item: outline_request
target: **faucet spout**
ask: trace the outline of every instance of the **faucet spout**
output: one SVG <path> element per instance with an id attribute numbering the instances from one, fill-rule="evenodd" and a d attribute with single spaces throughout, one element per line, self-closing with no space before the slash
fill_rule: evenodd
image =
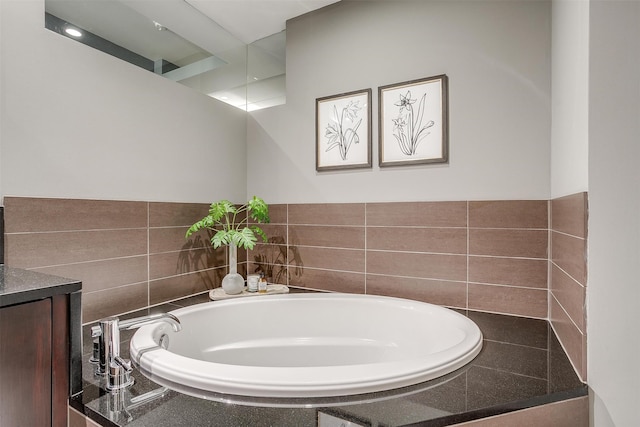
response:
<path id="1" fill-rule="evenodd" d="M 129 330 L 138 328 L 143 326 L 160 322 L 165 322 L 170 324 L 175 332 L 181 331 L 182 327 L 180 321 L 177 317 L 170 313 L 160 313 L 126 320 L 119 321 L 119 330 Z"/>

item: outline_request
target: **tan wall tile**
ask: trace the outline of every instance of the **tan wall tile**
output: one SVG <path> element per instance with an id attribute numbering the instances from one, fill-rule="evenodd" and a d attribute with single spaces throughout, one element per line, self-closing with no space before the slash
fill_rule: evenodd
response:
<path id="1" fill-rule="evenodd" d="M 361 203 L 332 203 L 330 204 L 294 204 L 288 205 L 288 218 L 289 224 L 328 225 L 347 225 L 364 226 L 365 222 L 365 205 Z"/>
<path id="2" fill-rule="evenodd" d="M 186 226 L 190 226 L 208 214 L 209 204 L 197 203 L 177 203 L 151 202 L 149 205 L 149 227 Z"/>
<path id="3" fill-rule="evenodd" d="M 401 202 L 399 203 L 369 203 L 366 205 L 367 213 L 367 226 L 412 226 L 435 227 L 467 227 L 467 202 Z"/>
<path id="4" fill-rule="evenodd" d="M 210 245 L 205 248 L 155 254 L 149 255 L 149 274 L 151 280 L 208 269 L 225 266 L 227 263 L 226 252 L 225 248 L 219 248 L 214 250 Z"/>
<path id="5" fill-rule="evenodd" d="M 411 299 L 449 307 L 466 308 L 466 283 L 438 280 L 399 277 L 367 274 L 366 289 L 367 294 L 381 295 L 395 297 Z"/>
<path id="6" fill-rule="evenodd" d="M 551 232 L 551 259 L 553 262 L 581 284 L 586 284 L 587 277 L 586 262 L 586 241 L 583 239 L 556 232 Z"/>
<path id="7" fill-rule="evenodd" d="M 587 193 L 583 192 L 551 200 L 551 228 L 557 231 L 586 239 L 587 233 Z"/>
<path id="8" fill-rule="evenodd" d="M 467 276 L 466 256 L 462 255 L 448 255 L 432 254 L 371 251 L 367 251 L 366 260 L 368 273 L 396 276 L 437 279 L 460 281 L 465 281 Z"/>
<path id="9" fill-rule="evenodd" d="M 248 259 L 247 257 L 248 255 L 247 250 L 243 248 L 237 248 L 237 260 L 238 264 L 242 263 L 246 263 Z M 221 247 L 216 250 L 224 249 L 225 250 L 227 255 L 224 256 L 225 264 L 228 264 L 228 247 L 224 247 L 224 248 Z"/>
<path id="10" fill-rule="evenodd" d="M 586 379 L 586 359 L 585 288 L 587 281 L 587 254 L 586 245 L 588 206 L 587 193 L 579 193 L 551 200 L 551 255 L 550 296 L 551 300 L 549 317 L 572 363 L 583 379 Z"/>
<path id="11" fill-rule="evenodd" d="M 338 227 L 324 226 L 290 225 L 288 233 L 290 245 L 301 246 L 314 246 L 325 247 L 346 248 L 363 249 L 365 242 L 365 227 L 340 226 Z"/>
<path id="12" fill-rule="evenodd" d="M 86 230 L 132 228 L 147 227 L 147 202 L 63 199 L 40 198 L 4 197 L 5 215 L 5 233 L 26 232 Z"/>
<path id="13" fill-rule="evenodd" d="M 268 204 L 269 212 L 270 224 L 287 224 L 288 208 L 288 204 Z M 252 219 L 250 222 L 254 222 Z"/>
<path id="14" fill-rule="evenodd" d="M 289 268 L 285 265 L 263 264 L 251 262 L 247 265 L 246 272 L 248 274 L 258 274 L 262 272 L 264 273 L 267 279 L 269 284 L 276 284 L 289 285 L 290 275 L 300 276 L 304 270 L 301 268 L 299 269 Z"/>
<path id="15" fill-rule="evenodd" d="M 478 283 L 510 285 L 516 286 L 542 288 L 547 288 L 547 273 L 548 261 L 544 259 L 503 258 L 493 257 L 489 257 L 469 256 L 469 281 Z"/>
<path id="16" fill-rule="evenodd" d="M 550 296 L 550 312 L 549 317 L 555 331 L 575 369 L 578 374 L 583 381 L 587 381 L 586 363 L 585 356 L 586 342 L 586 338 L 571 320 L 564 311 L 553 296 Z"/>
<path id="17" fill-rule="evenodd" d="M 184 238 L 188 227 L 166 227 L 162 228 L 149 228 L 149 253 L 153 254 L 166 252 L 186 250 L 209 247 L 211 246 L 210 239 L 212 235 L 211 232 L 204 230 L 194 234 L 187 239 Z"/>
<path id="18" fill-rule="evenodd" d="M 468 288 L 468 299 L 469 309 L 537 318 L 547 318 L 547 291 L 543 289 L 532 289 L 504 286 L 498 286 L 469 283 Z"/>
<path id="19" fill-rule="evenodd" d="M 300 266 L 323 269 L 349 271 L 363 273 L 365 272 L 365 250 L 309 247 L 299 247 L 293 246 L 289 248 L 290 250 L 289 263 L 293 266 Z"/>
<path id="20" fill-rule="evenodd" d="M 510 257 L 541 258 L 546 260 L 547 256 L 548 234 L 547 230 L 510 230 L 488 229 L 469 229 L 469 255 L 488 255 Z"/>
<path id="21" fill-rule="evenodd" d="M 266 234 L 268 239 L 268 243 L 279 244 L 286 244 L 287 240 L 287 226 L 284 224 L 260 224 L 259 226 Z M 264 243 L 260 236 L 256 235 L 258 243 Z"/>
<path id="22" fill-rule="evenodd" d="M 271 265 L 281 265 L 286 266 L 288 261 L 288 245 L 264 244 L 257 244 L 254 248 L 248 252 L 248 261 L 258 264 Z"/>
<path id="23" fill-rule="evenodd" d="M 466 254 L 467 250 L 467 231 L 463 228 L 413 228 L 391 227 L 367 227 L 366 237 L 367 249 L 440 253 L 461 254 Z"/>
<path id="24" fill-rule="evenodd" d="M 113 288 L 136 283 L 145 282 L 148 280 L 147 274 L 147 255 L 95 261 L 73 264 L 68 264 L 51 267 L 36 268 L 32 270 L 48 274 L 51 274 L 83 281 L 82 282 L 82 290 L 84 293 Z"/>
<path id="25" fill-rule="evenodd" d="M 83 293 L 82 298 L 82 319 L 83 323 L 93 322 L 105 317 L 128 312 L 147 307 L 148 305 L 148 285 L 146 282 L 100 291 Z"/>
<path id="26" fill-rule="evenodd" d="M 144 255 L 147 251 L 147 234 L 146 229 L 127 229 L 121 230 L 76 231 L 57 233 L 6 234 L 6 250 L 5 254 L 7 263 L 15 267 L 31 268 L 131 256 Z"/>
<path id="27" fill-rule="evenodd" d="M 544 200 L 514 200 L 512 201 L 473 201 L 469 202 L 469 227 L 480 228 L 523 228 L 548 229 L 548 201 Z"/>
<path id="28" fill-rule="evenodd" d="M 149 299 L 150 305 L 166 302 L 188 296 L 205 292 L 221 285 L 222 279 L 226 273 L 226 268 L 218 268 L 216 269 L 206 270 L 158 280 L 153 280 L 149 282 Z"/>
<path id="29" fill-rule="evenodd" d="M 578 283 L 555 265 L 551 264 L 550 290 L 556 299 L 576 325 L 582 333 L 586 333 L 585 322 L 585 306 L 586 292 L 585 288 Z"/>
<path id="30" fill-rule="evenodd" d="M 361 273 L 342 272 L 329 270 L 320 270 L 308 268 L 302 268 L 299 275 L 292 274 L 290 278 L 290 285 L 295 286 L 314 289 L 330 291 L 365 294 L 365 275 Z"/>

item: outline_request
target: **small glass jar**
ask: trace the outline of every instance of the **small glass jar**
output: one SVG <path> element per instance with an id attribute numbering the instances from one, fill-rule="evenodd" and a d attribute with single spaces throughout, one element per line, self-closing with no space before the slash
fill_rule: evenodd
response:
<path id="1" fill-rule="evenodd" d="M 264 278 L 264 274 L 261 274 L 258 284 L 258 292 L 261 293 L 267 293 L 267 288 L 268 284 L 266 278 L 265 276 Z"/>
<path id="2" fill-rule="evenodd" d="M 258 292 L 260 277 L 258 274 L 251 274 L 247 276 L 247 291 L 250 292 Z"/>

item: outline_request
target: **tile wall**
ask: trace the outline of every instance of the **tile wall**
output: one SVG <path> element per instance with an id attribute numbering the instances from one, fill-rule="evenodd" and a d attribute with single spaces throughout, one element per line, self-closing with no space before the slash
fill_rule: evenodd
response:
<path id="1" fill-rule="evenodd" d="M 226 255 L 224 250 L 212 250 L 205 237 L 201 236 L 187 241 L 184 236 L 188 226 L 206 214 L 208 209 L 207 204 L 166 203 L 5 197 L 5 256 L 8 265 L 83 280 L 83 322 L 88 323 L 106 316 L 123 313 L 205 291 L 219 285 L 226 270 Z"/>
<path id="2" fill-rule="evenodd" d="M 587 274 L 587 229 L 588 207 L 587 193 L 580 193 L 551 200 L 550 212 L 551 220 L 550 240 L 549 311 L 549 317 L 554 328 L 566 351 L 582 380 L 586 382 L 586 339 L 586 296 Z"/>
<path id="3" fill-rule="evenodd" d="M 271 223 L 263 226 L 270 238 L 268 244 L 259 243 L 250 253 L 239 251 L 240 273 L 264 269 L 272 282 L 313 289 L 398 296 L 459 308 L 537 318 L 550 318 L 561 341 L 583 380 L 586 376 L 585 286 L 586 282 L 586 192 L 549 201 L 479 201 L 270 205 Z M 185 241 L 184 234 L 190 224 L 207 214 L 208 204 L 169 203 L 5 197 L 5 261 L 10 265 L 83 280 L 83 322 L 88 323 L 105 316 L 124 313 L 217 288 L 226 272 L 226 255 L 224 249 L 212 250 L 204 233 Z"/>
<path id="4" fill-rule="evenodd" d="M 546 319 L 548 311 L 547 290 L 548 258 L 548 201 L 489 201 L 274 205 L 270 207 L 272 222 L 264 228 L 270 238 L 269 244 L 260 244 L 248 254 L 248 270 L 264 267 L 272 281 L 293 286 L 324 290 L 387 295 L 415 299 L 452 307 Z"/>

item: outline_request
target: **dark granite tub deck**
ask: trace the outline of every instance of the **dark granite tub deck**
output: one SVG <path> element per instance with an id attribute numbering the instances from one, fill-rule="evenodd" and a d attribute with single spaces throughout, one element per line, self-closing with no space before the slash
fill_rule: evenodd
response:
<path id="1" fill-rule="evenodd" d="M 114 394 L 106 393 L 99 388 L 99 379 L 93 375 L 93 366 L 88 363 L 91 352 L 91 340 L 88 335 L 89 326 L 84 326 L 84 342 L 83 369 L 84 393 L 71 400 L 71 406 L 103 426 L 230 426 L 273 426 L 284 427 L 318 426 L 318 417 L 333 416 L 365 426 L 444 426 L 587 395 L 587 386 L 579 380 L 548 322 L 540 320 L 470 311 L 460 311 L 478 324 L 484 335 L 483 350 L 471 363 L 449 375 L 411 387 L 385 392 L 356 396 L 325 399 L 262 399 L 258 401 L 236 396 L 218 395 L 216 401 L 195 397 L 169 389 L 154 400 L 141 404 L 135 403 L 136 397 L 162 388 L 134 369 L 135 384 L 127 391 Z M 172 310 L 197 303 L 210 302 L 207 293 L 125 316 L 132 317 Z M 128 357 L 129 340 L 135 331 L 122 333 L 123 356 Z"/>

